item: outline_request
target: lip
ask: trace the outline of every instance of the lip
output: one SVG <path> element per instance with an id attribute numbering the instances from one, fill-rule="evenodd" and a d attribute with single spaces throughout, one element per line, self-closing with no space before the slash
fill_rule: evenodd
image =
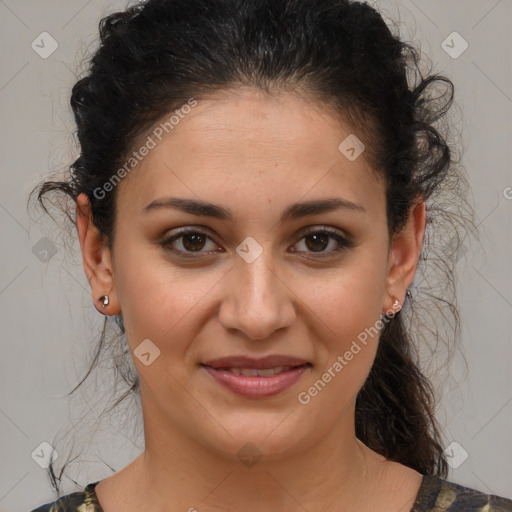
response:
<path id="1" fill-rule="evenodd" d="M 311 367 L 307 364 L 296 367 L 273 376 L 265 377 L 236 375 L 227 370 L 216 369 L 204 365 L 200 366 L 219 384 L 225 388 L 238 395 L 248 398 L 262 398 L 271 397 L 282 393 L 290 388 L 299 381 L 303 373 Z"/>
<path id="2" fill-rule="evenodd" d="M 257 359 L 244 356 L 236 356 L 216 359 L 208 361 L 200 365 L 219 385 L 240 396 L 248 398 L 265 398 L 277 395 L 287 390 L 299 381 L 301 377 L 312 365 L 305 360 L 288 356 L 275 355 Z M 281 366 L 288 366 L 293 368 L 271 376 L 247 376 L 234 374 L 225 368 L 235 368 L 266 369 L 275 368 Z"/>
<path id="3" fill-rule="evenodd" d="M 217 369 L 220 368 L 228 368 L 235 367 L 240 368 L 263 369 L 268 369 L 283 366 L 290 366 L 294 367 L 301 366 L 305 364 L 310 364 L 306 360 L 290 356 L 282 355 L 271 355 L 261 358 L 253 358 L 246 356 L 231 356 L 209 360 L 201 364 Z"/>

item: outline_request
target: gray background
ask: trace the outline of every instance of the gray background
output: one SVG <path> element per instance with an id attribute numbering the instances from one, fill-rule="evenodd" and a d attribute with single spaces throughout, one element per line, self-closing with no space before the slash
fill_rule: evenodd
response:
<path id="1" fill-rule="evenodd" d="M 66 246 L 56 225 L 31 219 L 25 207 L 28 192 L 47 172 L 64 168 L 76 157 L 68 99 L 83 52 L 96 38 L 99 18 L 126 5 L 108 0 L 31 0 L 0 0 L 1 41 L 0 102 L 2 108 L 0 210 L 1 261 L 0 282 L 1 383 L 0 388 L 0 511 L 22 512 L 53 499 L 45 472 L 30 456 L 43 441 L 50 442 L 58 430 L 69 422 L 70 407 L 64 397 L 83 373 L 90 346 L 97 341 L 102 318 L 93 307 L 77 244 Z M 481 240 L 467 244 L 466 253 L 457 264 L 462 329 L 462 348 L 467 361 L 467 372 L 462 357 L 457 354 L 448 370 L 452 376 L 440 386 L 441 402 L 439 413 L 449 443 L 456 442 L 468 453 L 468 458 L 449 474 L 452 481 L 512 498 L 512 351 L 511 334 L 512 282 L 511 277 L 512 225 L 511 125 L 512 119 L 511 41 L 512 0 L 402 0 L 398 2 L 376 2 L 384 15 L 399 21 L 403 37 L 418 42 L 435 65 L 435 71 L 446 74 L 456 85 L 456 102 L 463 116 L 459 125 L 465 145 L 464 163 L 472 186 Z M 142 446 L 128 442 L 122 450 L 113 449 L 115 442 L 106 433 L 97 449 L 120 469 L 138 454 Z M 111 471 L 89 454 L 86 444 L 83 457 L 90 463 L 77 470 L 76 481 L 80 486 L 111 475 Z M 456 59 L 448 55 L 440 44 L 455 30 L 469 43 L 469 48 Z M 59 43 L 56 52 L 44 59 L 30 45 L 42 32 L 47 32 Z M 55 256 L 36 251 L 40 246 L 57 248 Z M 83 400 L 88 404 L 101 399 L 101 391 Z M 76 488 L 69 480 L 69 493 Z M 456 447 L 455 458 L 460 457 L 460 449 Z M 53 242 L 40 242 L 46 236 Z"/>

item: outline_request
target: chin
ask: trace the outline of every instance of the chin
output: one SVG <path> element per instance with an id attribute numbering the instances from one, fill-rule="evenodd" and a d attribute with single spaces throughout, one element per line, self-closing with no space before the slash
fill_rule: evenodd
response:
<path id="1" fill-rule="evenodd" d="M 287 458 L 318 442 L 318 426 L 311 424 L 309 435 L 307 425 L 302 421 L 301 428 L 297 428 L 296 421 L 287 421 L 287 416 L 292 416 L 289 411 L 282 411 L 274 413 L 264 412 L 237 412 L 232 415 L 227 414 L 222 416 L 223 420 L 222 425 L 226 430 L 219 426 L 214 433 L 210 432 L 199 441 L 205 448 L 229 459 L 243 462 L 248 459 L 246 466 L 250 467 L 250 460 L 272 461 Z"/>

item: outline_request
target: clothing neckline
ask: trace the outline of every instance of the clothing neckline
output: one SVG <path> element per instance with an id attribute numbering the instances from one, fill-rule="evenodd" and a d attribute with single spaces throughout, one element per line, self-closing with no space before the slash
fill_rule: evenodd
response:
<path id="1" fill-rule="evenodd" d="M 84 491 L 85 498 L 84 501 L 86 505 L 95 505 L 94 512 L 104 512 L 100 504 L 96 493 L 95 488 L 101 481 L 101 480 L 88 484 L 85 488 Z"/>
<path id="2" fill-rule="evenodd" d="M 87 485 L 84 490 L 85 498 L 84 502 L 88 505 L 93 503 L 95 506 L 94 512 L 105 512 L 102 508 L 100 504 L 96 493 L 95 488 L 101 481 L 101 480 L 94 482 Z M 422 495 L 428 488 L 432 481 L 437 481 L 441 483 L 442 479 L 434 475 L 422 475 L 422 478 L 420 486 L 416 495 L 414 503 L 411 509 L 411 512 L 414 511 L 417 504 Z"/>

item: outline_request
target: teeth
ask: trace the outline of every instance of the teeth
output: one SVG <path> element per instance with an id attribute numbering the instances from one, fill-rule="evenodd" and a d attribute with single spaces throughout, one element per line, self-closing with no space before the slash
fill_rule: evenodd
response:
<path id="1" fill-rule="evenodd" d="M 288 371 L 292 368 L 289 366 L 282 366 L 278 367 L 267 369 L 241 368 L 233 367 L 223 369 L 236 375 L 240 375 L 250 377 L 268 377 L 279 374 L 284 371 Z"/>
<path id="2" fill-rule="evenodd" d="M 284 367 L 279 367 L 275 368 L 267 369 L 256 370 L 257 374 L 264 377 L 271 376 L 282 372 Z"/>
<path id="3" fill-rule="evenodd" d="M 258 372 L 259 373 L 257 369 L 245 369 L 241 368 L 243 369 L 239 369 L 240 374 L 244 376 L 248 376 L 250 377 L 254 376 L 254 377 L 258 376 Z"/>

